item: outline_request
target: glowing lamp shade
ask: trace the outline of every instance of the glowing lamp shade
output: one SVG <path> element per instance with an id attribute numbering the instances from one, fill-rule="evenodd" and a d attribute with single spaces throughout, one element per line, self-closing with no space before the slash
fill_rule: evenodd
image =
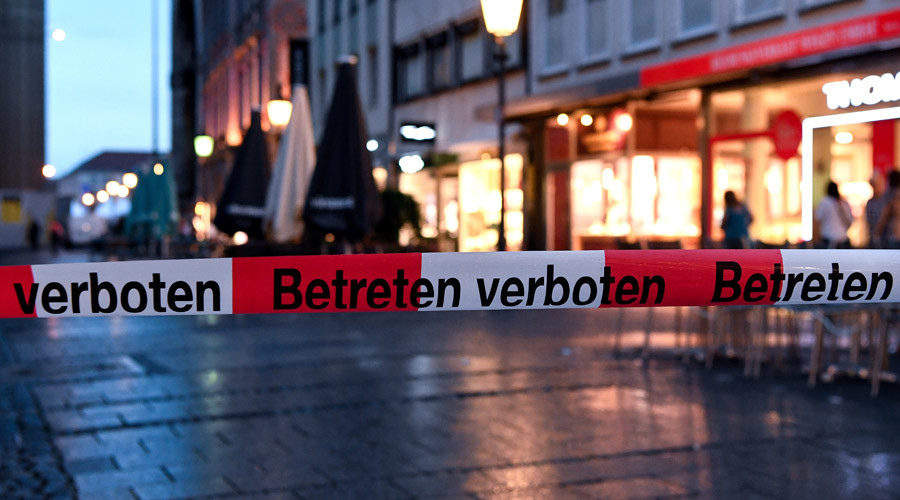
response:
<path id="1" fill-rule="evenodd" d="M 489 33 L 498 37 L 506 37 L 511 35 L 517 31 L 522 8 L 523 0 L 481 0 L 481 6 L 486 28 Z"/>
<path id="2" fill-rule="evenodd" d="M 132 189 L 136 187 L 138 183 L 138 176 L 134 173 L 130 172 L 123 175 L 123 180 L 122 184 L 128 188 Z"/>
<path id="3" fill-rule="evenodd" d="M 51 164 L 45 164 L 42 169 L 42 174 L 45 178 L 49 179 L 55 177 L 57 173 L 57 170 L 55 166 Z"/>
<path id="4" fill-rule="evenodd" d="M 277 99 L 279 100 L 270 100 L 267 104 L 267 111 L 269 122 L 276 127 L 284 127 L 289 123 L 292 110 L 292 104 L 290 101 Z"/>
<path id="5" fill-rule="evenodd" d="M 199 135 L 194 138 L 194 148 L 195 152 L 198 157 L 205 158 L 211 156 L 214 148 L 214 140 L 211 136 L 205 135 Z"/>

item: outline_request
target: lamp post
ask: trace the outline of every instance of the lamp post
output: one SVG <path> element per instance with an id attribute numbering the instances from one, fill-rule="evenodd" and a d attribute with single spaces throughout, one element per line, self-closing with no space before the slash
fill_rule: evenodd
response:
<path id="1" fill-rule="evenodd" d="M 505 228 L 505 102 L 505 65 L 507 57 L 505 42 L 505 38 L 517 32 L 523 0 L 481 0 L 482 11 L 487 31 L 493 36 L 497 47 L 495 57 L 499 63 L 498 80 L 498 101 L 497 112 L 500 167 L 500 219 L 498 241 L 498 250 L 503 251 L 507 250 Z"/>

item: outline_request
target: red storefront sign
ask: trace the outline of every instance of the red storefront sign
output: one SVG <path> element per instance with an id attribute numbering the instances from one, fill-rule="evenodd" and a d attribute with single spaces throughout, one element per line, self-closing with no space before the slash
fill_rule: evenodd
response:
<path id="1" fill-rule="evenodd" d="M 682 60 L 645 67 L 640 74 L 641 87 L 650 87 L 688 79 L 737 71 L 827 52 L 838 49 L 867 44 L 900 36 L 900 8 L 879 14 L 853 19 L 733 47 Z"/>

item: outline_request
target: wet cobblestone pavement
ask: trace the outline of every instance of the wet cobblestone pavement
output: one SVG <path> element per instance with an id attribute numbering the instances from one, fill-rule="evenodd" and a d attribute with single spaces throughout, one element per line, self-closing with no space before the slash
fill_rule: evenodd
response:
<path id="1" fill-rule="evenodd" d="M 21 320 L 0 321 L 0 498 L 116 498 L 148 500 L 166 498 L 276 499 L 325 498 L 565 498 L 897 498 L 900 490 L 900 391 L 889 384 L 875 401 L 863 382 L 843 381 L 809 390 L 799 370 L 778 374 L 768 366 L 760 381 L 745 380 L 737 363 L 718 363 L 710 372 L 697 364 L 684 365 L 662 349 L 646 364 L 632 356 L 610 356 L 616 310 L 483 313 L 429 313 Z M 625 330 L 637 332 L 642 326 L 643 311 L 628 310 Z"/>

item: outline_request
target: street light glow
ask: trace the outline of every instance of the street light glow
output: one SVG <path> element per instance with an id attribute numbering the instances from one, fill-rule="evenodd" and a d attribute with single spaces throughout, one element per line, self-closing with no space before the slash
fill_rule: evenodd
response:
<path id="1" fill-rule="evenodd" d="M 105 188 L 108 193 L 113 193 L 111 194 L 117 193 L 120 185 L 117 181 L 113 180 L 111 180 L 106 183 Z"/>
<path id="2" fill-rule="evenodd" d="M 128 188 L 132 189 L 136 187 L 138 183 L 138 178 L 136 174 L 131 172 L 123 174 L 123 184 Z"/>
<path id="3" fill-rule="evenodd" d="M 93 194 L 89 193 L 84 193 L 81 199 L 81 200 L 84 205 L 89 207 L 93 205 L 95 201 L 95 198 Z"/>
<path id="4" fill-rule="evenodd" d="M 366 142 L 366 147 L 368 151 L 373 152 L 377 150 L 379 146 L 379 144 L 377 140 L 371 139 Z"/>
<path id="5" fill-rule="evenodd" d="M 56 167 L 51 164 L 45 164 L 42 169 L 42 174 L 45 178 L 49 179 L 55 177 L 57 173 Z"/>
<path id="6" fill-rule="evenodd" d="M 587 127 L 593 124 L 593 118 L 590 114 L 585 114 L 580 117 L 580 122 L 583 126 Z"/>
<path id="7" fill-rule="evenodd" d="M 58 28 L 54 30 L 53 29 L 52 35 L 51 35 L 53 39 L 54 40 L 58 42 L 65 40 L 66 36 L 66 34 L 64 30 Z"/>
<path id="8" fill-rule="evenodd" d="M 110 198 L 110 193 L 105 190 L 101 190 L 96 194 L 96 199 L 99 203 L 103 203 L 107 202 Z"/>
<path id="9" fill-rule="evenodd" d="M 214 148 L 214 139 L 208 135 L 199 135 L 194 138 L 194 146 L 195 152 L 198 157 L 205 158 L 211 156 Z M 271 115 L 270 120 L 271 122 Z"/>
<path id="10" fill-rule="evenodd" d="M 246 244 L 249 240 L 248 234 L 242 231 L 237 231 L 234 235 L 233 239 L 235 244 L 240 246 Z"/>
<path id="11" fill-rule="evenodd" d="M 567 125 L 569 121 L 569 119 L 568 115 L 564 113 L 560 113 L 557 117 L 556 120 L 558 124 L 558 125 L 563 126 Z"/>
<path id="12" fill-rule="evenodd" d="M 511 35 L 517 31 L 521 12 L 523 0 L 481 0 L 481 5 L 486 28 L 489 33 L 497 37 L 506 37 Z"/>
<path id="13" fill-rule="evenodd" d="M 268 101 L 266 109 L 269 121 L 273 126 L 282 128 L 286 126 L 290 121 L 292 110 L 292 103 L 289 101 L 281 99 L 277 99 Z"/>
<path id="14" fill-rule="evenodd" d="M 118 189 L 116 194 L 121 198 L 125 198 L 129 196 L 130 192 L 130 190 L 127 186 L 123 185 L 119 185 Z"/>
<path id="15" fill-rule="evenodd" d="M 164 166 L 160 163 L 158 162 L 154 164 L 153 169 L 153 173 L 158 176 L 161 176 L 164 172 Z"/>

